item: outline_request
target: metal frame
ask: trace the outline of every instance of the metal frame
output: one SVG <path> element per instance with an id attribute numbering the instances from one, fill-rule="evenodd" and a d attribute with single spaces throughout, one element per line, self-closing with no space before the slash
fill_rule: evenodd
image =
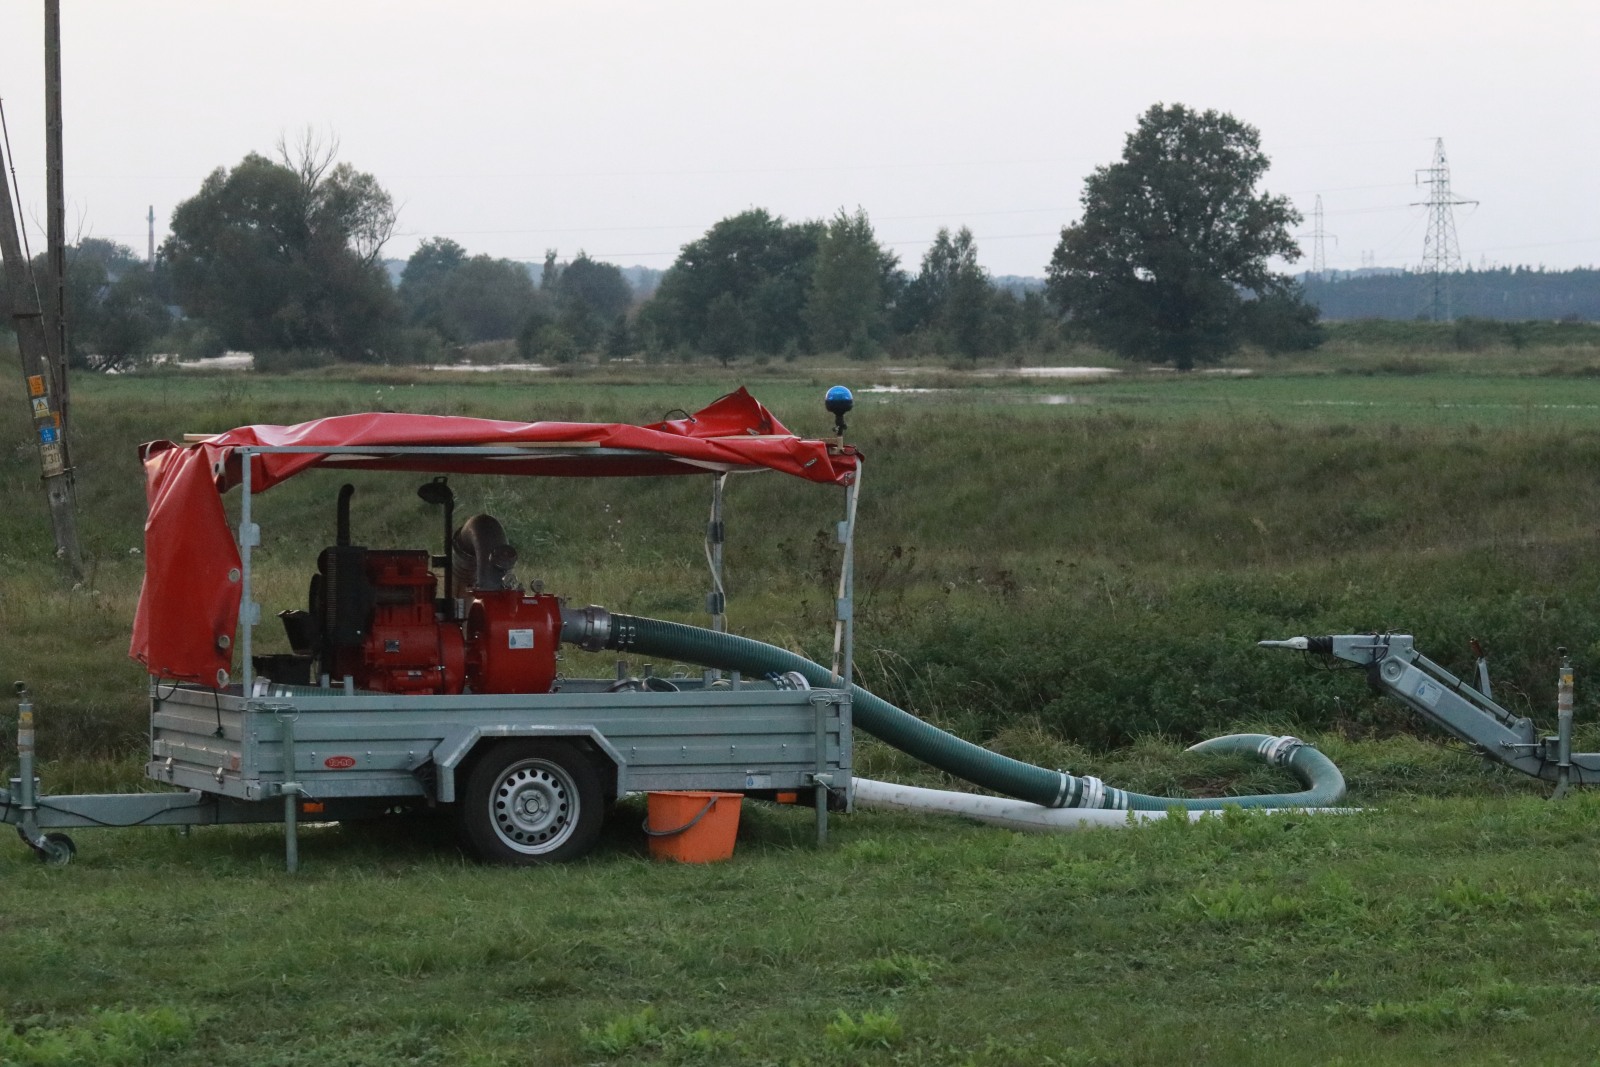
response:
<path id="1" fill-rule="evenodd" d="M 1487 662 L 1479 655 L 1477 688 L 1453 674 L 1415 649 L 1413 635 L 1391 633 L 1298 637 L 1257 642 L 1260 646 L 1296 650 L 1342 660 L 1365 668 L 1368 681 L 1377 690 L 1397 700 L 1446 733 L 1470 745 L 1488 759 L 1557 785 L 1557 797 L 1571 785 L 1600 784 L 1600 753 L 1572 753 L 1572 674 L 1570 664 L 1563 661 L 1558 682 L 1558 734 L 1540 737 L 1532 720 L 1512 713 L 1489 697 Z"/>

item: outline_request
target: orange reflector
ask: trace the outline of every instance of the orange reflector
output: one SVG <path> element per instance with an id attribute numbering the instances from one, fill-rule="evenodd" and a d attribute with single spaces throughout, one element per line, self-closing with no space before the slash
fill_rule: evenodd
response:
<path id="1" fill-rule="evenodd" d="M 323 802 L 315 801 L 306 801 L 302 803 L 300 810 L 304 814 L 319 814 L 324 812 L 325 806 Z"/>
<path id="2" fill-rule="evenodd" d="M 798 801 L 798 792 L 778 792 L 774 798 L 775 802 L 781 804 L 796 804 Z"/>

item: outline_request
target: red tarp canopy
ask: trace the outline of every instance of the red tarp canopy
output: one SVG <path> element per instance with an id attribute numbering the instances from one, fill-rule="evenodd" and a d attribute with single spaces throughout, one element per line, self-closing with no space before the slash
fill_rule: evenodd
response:
<path id="1" fill-rule="evenodd" d="M 496 455 L 393 452 L 366 454 L 307 452 L 251 454 L 251 493 L 262 491 L 315 466 L 456 473 L 506 473 L 569 476 L 650 476 L 771 469 L 824 484 L 850 485 L 861 458 L 854 448 L 795 436 L 742 387 L 693 415 L 645 426 L 556 422 L 523 423 L 460 417 L 375 413 L 337 416 L 291 426 L 250 425 L 184 445 L 161 441 L 142 446 L 149 512 L 145 528 L 145 572 L 129 654 L 155 676 L 220 686 L 231 668 L 241 598 L 241 556 L 223 509 L 221 494 L 243 481 L 242 447 L 404 448 L 487 447 L 499 450 Z"/>

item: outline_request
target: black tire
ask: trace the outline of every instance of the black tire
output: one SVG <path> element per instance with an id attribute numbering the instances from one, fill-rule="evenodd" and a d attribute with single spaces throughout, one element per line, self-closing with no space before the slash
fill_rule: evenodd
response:
<path id="1" fill-rule="evenodd" d="M 475 760 L 467 779 L 460 812 L 463 833 L 473 852 L 484 862 L 512 865 L 529 865 L 570 860 L 585 854 L 597 840 L 604 817 L 604 799 L 600 776 L 592 760 L 577 746 L 565 741 L 511 740 L 495 744 Z"/>
<path id="2" fill-rule="evenodd" d="M 41 860 L 48 866 L 59 867 L 69 865 L 76 856 L 75 843 L 69 835 L 61 832 L 51 832 L 44 835 L 45 847 L 40 853 Z"/>

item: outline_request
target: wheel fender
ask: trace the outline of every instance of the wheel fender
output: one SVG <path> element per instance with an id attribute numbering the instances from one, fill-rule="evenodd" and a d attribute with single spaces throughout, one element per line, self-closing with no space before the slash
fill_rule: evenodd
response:
<path id="1" fill-rule="evenodd" d="M 616 767 L 616 797 L 627 791 L 625 760 L 615 747 L 593 726 L 530 725 L 466 726 L 449 731 L 432 750 L 431 757 L 436 769 L 436 800 L 441 803 L 451 803 L 457 800 L 457 773 L 481 742 L 515 738 L 581 739 L 590 742 L 601 755 Z"/>

